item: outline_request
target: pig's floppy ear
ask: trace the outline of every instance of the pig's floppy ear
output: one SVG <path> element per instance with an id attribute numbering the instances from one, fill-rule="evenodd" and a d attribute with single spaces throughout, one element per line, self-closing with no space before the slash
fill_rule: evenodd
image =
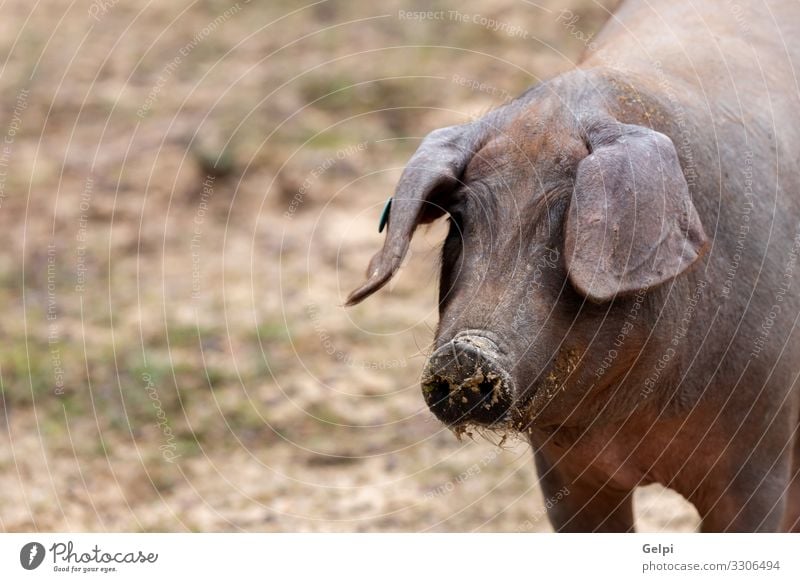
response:
<path id="1" fill-rule="evenodd" d="M 708 242 L 692 200 L 672 141 L 665 135 L 644 127 L 620 124 L 613 120 L 593 125 L 586 134 L 592 153 L 578 164 L 574 190 L 565 227 L 565 258 L 570 280 L 577 291 L 596 303 L 659 285 L 682 273 L 699 258 Z"/>
<path id="2" fill-rule="evenodd" d="M 418 225 L 430 222 L 443 215 L 444 211 L 437 203 L 438 196 L 451 192 L 457 187 L 460 177 L 472 156 L 477 140 L 477 131 L 474 123 L 437 129 L 428 135 L 408 163 L 399 181 L 388 218 L 388 230 L 382 250 L 375 255 L 370 262 L 367 273 L 368 279 L 364 284 L 349 295 L 345 305 L 355 305 L 384 286 L 398 270 L 407 252 L 413 233 Z"/>

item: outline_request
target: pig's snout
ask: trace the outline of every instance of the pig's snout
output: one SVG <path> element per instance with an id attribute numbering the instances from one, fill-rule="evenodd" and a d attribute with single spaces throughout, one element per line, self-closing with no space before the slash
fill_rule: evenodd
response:
<path id="1" fill-rule="evenodd" d="M 506 417 L 513 398 L 510 376 L 504 368 L 502 356 L 495 342 L 485 336 L 462 333 L 435 351 L 428 362 L 422 378 L 422 389 L 428 407 L 441 421 L 451 426 L 467 423 L 490 425 L 503 421 Z"/>

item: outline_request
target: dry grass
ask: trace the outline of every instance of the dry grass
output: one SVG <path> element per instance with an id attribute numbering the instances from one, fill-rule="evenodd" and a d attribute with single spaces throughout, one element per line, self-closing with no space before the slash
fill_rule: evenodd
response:
<path id="1" fill-rule="evenodd" d="M 548 529 L 532 463 L 524 445 L 498 449 L 484 442 L 458 441 L 429 416 L 418 390 L 419 373 L 435 322 L 435 256 L 442 229 L 432 228 L 415 241 L 413 256 L 390 291 L 350 311 L 340 305 L 382 240 L 375 231 L 378 215 L 419 135 L 494 107 L 539 79 L 566 69 L 582 46 L 555 23 L 553 14 L 514 0 L 439 6 L 518 25 L 527 39 L 459 21 L 416 21 L 398 18 L 398 11 L 427 9 L 422 1 L 296 3 L 284 1 L 233 4 L 222 0 L 104 3 L 12 0 L 3 5 L 0 133 L 20 120 L 9 149 L 0 215 L 0 299 L 4 307 L 0 361 L 4 415 L 0 413 L 0 528 L 6 530 L 507 531 Z M 645 493 L 644 528 L 695 527 L 687 508 L 653 492 Z M 569 0 L 587 33 L 599 27 L 605 10 L 586 0 Z M 464 79 L 484 81 L 493 90 L 469 88 Z"/>

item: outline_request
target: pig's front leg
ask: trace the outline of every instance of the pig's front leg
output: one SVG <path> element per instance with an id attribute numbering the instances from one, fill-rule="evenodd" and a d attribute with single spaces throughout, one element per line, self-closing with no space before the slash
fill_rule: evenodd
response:
<path id="1" fill-rule="evenodd" d="M 702 518 L 702 532 L 776 532 L 781 531 L 787 506 L 787 499 L 792 489 L 789 482 L 788 469 L 782 466 L 762 467 L 752 467 L 747 464 L 739 474 L 735 476 L 712 473 L 690 499 L 695 505 Z"/>
<path id="2" fill-rule="evenodd" d="M 632 502 L 632 490 L 615 488 L 604 483 L 602 479 L 591 474 L 591 469 L 587 471 L 574 470 L 565 462 L 552 462 L 545 451 L 539 450 L 534 455 L 547 510 L 548 519 L 556 532 L 635 532 Z"/>
<path id="3" fill-rule="evenodd" d="M 800 450 L 792 424 L 797 414 L 793 408 L 787 407 L 778 414 L 767 413 L 751 414 L 728 430 L 730 436 L 721 435 L 722 450 L 703 451 L 687 462 L 687 467 L 694 467 L 694 475 L 687 474 L 675 488 L 694 504 L 702 518 L 702 531 L 707 532 L 777 532 L 794 525 L 791 521 L 791 513 L 798 511 L 791 498 L 799 489 L 792 483 L 798 462 L 793 458 Z"/>

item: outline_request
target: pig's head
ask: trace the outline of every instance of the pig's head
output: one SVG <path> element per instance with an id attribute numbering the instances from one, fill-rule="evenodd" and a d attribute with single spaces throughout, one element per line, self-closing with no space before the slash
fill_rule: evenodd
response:
<path id="1" fill-rule="evenodd" d="M 433 351 L 422 375 L 422 390 L 428 406 L 438 418 L 453 428 L 475 425 L 521 430 L 535 422 L 558 424 L 577 412 L 592 390 L 599 393 L 618 377 L 618 367 L 631 363 L 648 331 L 642 323 L 625 332 L 626 344 L 616 349 L 613 364 L 597 373 L 633 301 L 684 272 L 701 255 L 706 239 L 670 138 L 646 127 L 618 123 L 613 117 L 596 113 L 579 115 L 543 99 L 543 106 L 499 110 L 468 124 L 436 130 L 427 136 L 407 165 L 393 198 L 385 244 L 369 265 L 367 281 L 347 298 L 351 306 L 384 286 L 400 267 L 416 227 L 448 216 L 449 232 L 443 246 L 439 300 L 440 320 Z"/>

